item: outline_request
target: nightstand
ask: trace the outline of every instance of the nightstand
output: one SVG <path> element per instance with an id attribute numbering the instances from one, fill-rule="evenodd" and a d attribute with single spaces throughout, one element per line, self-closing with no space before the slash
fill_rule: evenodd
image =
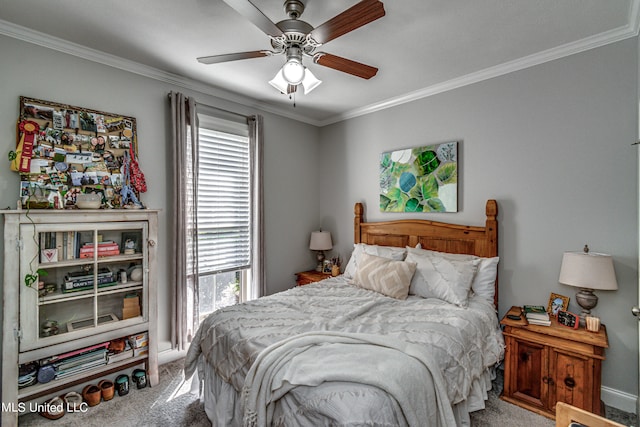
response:
<path id="1" fill-rule="evenodd" d="M 589 332 L 582 328 L 575 330 L 560 324 L 552 317 L 550 326 L 529 325 L 522 314 L 522 320 L 511 320 L 505 316 L 501 321 L 506 346 L 505 357 L 504 390 L 501 395 L 502 399 L 550 418 L 555 419 L 555 402 L 562 401 L 599 415 L 603 412 L 600 398 L 601 380 L 601 364 L 604 359 L 604 349 L 608 347 L 606 328 L 602 325 L 598 333 Z M 521 307 L 512 307 L 507 314 L 521 314 Z"/>
<path id="2" fill-rule="evenodd" d="M 297 286 L 301 286 L 320 281 L 331 277 L 331 274 L 315 271 L 317 270 L 312 270 L 296 273 L 296 278 Z"/>

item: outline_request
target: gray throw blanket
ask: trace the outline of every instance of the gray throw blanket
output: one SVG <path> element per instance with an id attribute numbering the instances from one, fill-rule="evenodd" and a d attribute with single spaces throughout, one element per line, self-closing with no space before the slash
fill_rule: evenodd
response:
<path id="1" fill-rule="evenodd" d="M 371 334 L 345 333 L 328 331 L 303 333 L 283 340 L 268 347 L 261 352 L 249 370 L 242 392 L 242 398 L 245 426 L 269 426 L 273 424 L 274 402 L 298 385 L 316 386 L 324 382 L 338 381 L 366 384 L 382 389 L 395 399 L 399 405 L 409 426 L 423 426 L 428 425 L 444 427 L 456 424 L 445 386 L 437 365 L 422 347 L 394 339 L 388 336 L 383 337 Z"/>

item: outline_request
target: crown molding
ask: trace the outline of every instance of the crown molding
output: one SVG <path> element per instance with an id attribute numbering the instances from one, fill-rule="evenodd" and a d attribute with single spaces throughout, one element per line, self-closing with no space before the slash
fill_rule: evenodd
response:
<path id="1" fill-rule="evenodd" d="M 640 25 L 640 0 L 633 0 L 630 6 L 627 25 L 583 39 L 553 48 L 476 72 L 427 87 L 360 108 L 349 111 L 332 117 L 321 122 L 320 126 L 324 126 L 365 115 L 455 89 L 534 66 L 619 41 L 638 36 Z"/>
<path id="2" fill-rule="evenodd" d="M 258 102 L 251 98 L 234 93 L 188 78 L 153 67 L 145 65 L 59 38 L 21 26 L 0 19 L 0 34 L 67 54 L 153 79 L 185 89 L 191 90 L 216 97 L 248 107 L 271 113 L 316 126 L 320 125 L 319 121 L 300 115 L 293 114 L 287 110 L 275 107 L 269 104 Z"/>

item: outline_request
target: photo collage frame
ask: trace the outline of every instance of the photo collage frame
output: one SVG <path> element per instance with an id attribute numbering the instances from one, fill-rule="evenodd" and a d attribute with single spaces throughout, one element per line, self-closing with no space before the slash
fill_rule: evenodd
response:
<path id="1" fill-rule="evenodd" d="M 18 121 L 16 151 L 10 155 L 11 169 L 20 173 L 20 205 L 29 208 L 74 208 L 79 194 L 100 194 L 102 208 L 142 208 L 139 191 L 129 185 L 130 167 L 137 157 L 136 119 L 132 117 L 20 96 L 20 112 Z"/>

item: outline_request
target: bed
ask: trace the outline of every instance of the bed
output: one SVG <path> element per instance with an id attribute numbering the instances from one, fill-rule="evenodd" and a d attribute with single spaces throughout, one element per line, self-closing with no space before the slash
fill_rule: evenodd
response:
<path id="1" fill-rule="evenodd" d="M 363 204 L 355 204 L 354 251 L 342 275 L 219 310 L 205 319 L 198 329 L 185 359 L 186 378 L 198 372 L 206 414 L 215 426 L 246 425 L 316 426 L 321 425 L 431 425 L 436 426 L 469 425 L 469 413 L 484 408 L 496 364 L 504 357 L 504 342 L 496 315 L 498 245 L 497 202 L 488 200 L 484 226 L 462 225 L 415 219 L 380 222 L 365 222 Z"/>

